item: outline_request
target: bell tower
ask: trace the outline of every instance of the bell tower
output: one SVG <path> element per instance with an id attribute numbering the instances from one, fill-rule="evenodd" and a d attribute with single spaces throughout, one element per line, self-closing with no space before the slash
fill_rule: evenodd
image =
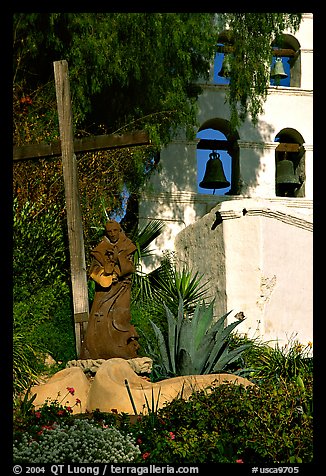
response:
<path id="1" fill-rule="evenodd" d="M 141 226 L 154 217 L 163 221 L 166 225 L 164 233 L 153 244 L 153 261 L 146 263 L 149 272 L 160 263 L 160 256 L 164 250 L 173 250 L 180 266 L 184 265 L 207 278 L 211 284 L 211 295 L 215 297 L 214 314 L 216 318 L 229 311 L 243 312 L 246 318 L 241 324 L 241 331 L 251 337 L 261 337 L 265 340 L 285 342 L 292 333 L 303 343 L 312 340 L 312 248 L 313 210 L 313 13 L 304 13 L 298 32 L 283 31 L 281 42 L 271 44 L 273 60 L 270 65 L 271 76 L 263 111 L 255 125 L 248 116 L 235 132 L 230 129 L 230 110 L 227 99 L 232 63 L 232 45 L 227 34 L 223 35 L 212 67 L 210 81 L 200 81 L 202 92 L 198 99 L 197 136 L 193 141 L 186 139 L 182 131 L 174 141 L 161 151 L 161 171 L 151 179 L 150 187 L 143 195 L 139 210 Z M 211 130 L 220 132 L 224 138 L 204 136 L 202 132 Z M 230 314 L 229 322 L 236 317 Z"/>

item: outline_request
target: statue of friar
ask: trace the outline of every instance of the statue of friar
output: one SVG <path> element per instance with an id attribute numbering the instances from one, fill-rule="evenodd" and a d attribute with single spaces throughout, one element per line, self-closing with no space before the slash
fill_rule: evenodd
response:
<path id="1" fill-rule="evenodd" d="M 119 223 L 110 219 L 105 225 L 105 234 L 101 242 L 91 252 L 92 260 L 88 275 L 95 281 L 95 295 L 90 314 L 85 337 L 81 349 L 80 359 L 99 359 L 120 358 L 129 359 L 138 357 L 137 352 L 139 345 L 138 341 L 139 336 L 131 322 L 130 306 L 131 288 L 131 280 L 132 274 L 135 270 L 132 258 L 137 246 L 126 236 Z"/>

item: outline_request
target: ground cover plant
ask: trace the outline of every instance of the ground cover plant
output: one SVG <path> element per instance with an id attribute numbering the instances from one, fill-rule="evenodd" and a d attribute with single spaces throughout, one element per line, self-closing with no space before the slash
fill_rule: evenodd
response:
<path id="1" fill-rule="evenodd" d="M 23 434 L 21 442 L 15 442 L 14 446 L 13 457 L 15 462 L 24 463 L 54 463 L 103 463 L 122 463 L 135 462 L 140 453 L 138 446 L 132 442 L 130 436 L 123 434 L 115 427 L 104 428 L 92 421 L 76 419 L 71 425 L 66 423 L 56 424 L 48 428 L 44 428 L 38 439 L 31 441 L 27 434 Z"/>

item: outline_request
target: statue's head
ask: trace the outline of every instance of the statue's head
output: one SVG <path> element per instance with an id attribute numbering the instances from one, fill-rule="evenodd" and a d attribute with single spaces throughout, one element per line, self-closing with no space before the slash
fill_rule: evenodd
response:
<path id="1" fill-rule="evenodd" d="M 105 228 L 106 234 L 111 242 L 116 243 L 114 242 L 118 241 L 120 233 L 122 232 L 122 229 L 119 223 L 114 220 L 110 220 L 106 223 Z"/>

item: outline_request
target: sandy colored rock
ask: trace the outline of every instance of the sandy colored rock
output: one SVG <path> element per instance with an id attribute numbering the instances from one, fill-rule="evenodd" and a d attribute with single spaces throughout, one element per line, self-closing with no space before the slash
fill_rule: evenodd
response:
<path id="1" fill-rule="evenodd" d="M 87 397 L 90 387 L 90 383 L 80 367 L 71 367 L 60 371 L 55 374 L 45 383 L 31 387 L 30 394 L 32 395 L 37 394 L 37 396 L 33 403 L 37 409 L 44 404 L 46 400 L 51 401 L 57 400 L 59 402 L 63 400 L 61 404 L 63 405 L 72 407 L 74 414 L 86 412 L 86 405 Z M 74 395 L 72 395 L 68 392 L 67 387 L 75 389 Z M 76 405 L 76 399 L 80 400 L 81 404 Z"/>
<path id="2" fill-rule="evenodd" d="M 92 373 L 96 373 L 98 369 L 106 360 L 104 359 L 80 359 L 76 360 L 67 361 L 66 368 L 75 367 L 80 367 L 83 371 L 85 373 L 89 371 Z M 140 374 L 148 374 L 152 371 L 152 366 L 153 360 L 149 357 L 136 357 L 138 358 L 127 359 L 128 364 L 129 364 L 135 373 Z"/>
<path id="3" fill-rule="evenodd" d="M 56 364 L 56 362 L 50 354 L 46 354 L 45 358 L 44 363 L 47 367 L 50 367 Z"/>
<path id="4" fill-rule="evenodd" d="M 128 359 L 127 361 L 128 363 L 136 374 L 149 374 L 151 371 L 153 362 L 151 358 L 147 357 L 137 357 L 139 358 Z"/>
<path id="5" fill-rule="evenodd" d="M 103 363 L 98 370 L 95 377 L 89 392 L 86 407 L 87 411 L 93 411 L 97 409 L 104 412 L 110 412 L 114 409 L 120 413 L 125 412 L 125 413 L 134 414 L 133 408 L 125 382 L 127 380 L 137 412 L 147 414 L 146 397 L 151 407 L 153 398 L 155 404 L 159 408 L 163 407 L 164 403 L 172 400 L 182 393 L 183 398 L 187 398 L 196 390 L 200 390 L 209 387 L 213 384 L 221 384 L 229 382 L 236 384 L 243 384 L 244 386 L 253 385 L 250 381 L 244 378 L 228 374 L 215 374 L 188 376 L 181 376 L 153 383 L 146 380 L 136 374 L 126 360 L 118 358 L 112 358 Z"/>

